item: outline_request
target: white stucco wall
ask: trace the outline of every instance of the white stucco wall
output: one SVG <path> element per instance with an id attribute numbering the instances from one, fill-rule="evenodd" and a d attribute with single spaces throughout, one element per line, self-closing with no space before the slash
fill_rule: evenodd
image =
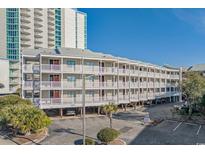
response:
<path id="1" fill-rule="evenodd" d="M 0 59 L 0 83 L 4 85 L 4 88 L 0 88 L 0 94 L 4 94 L 9 93 L 9 61 L 5 59 Z"/>

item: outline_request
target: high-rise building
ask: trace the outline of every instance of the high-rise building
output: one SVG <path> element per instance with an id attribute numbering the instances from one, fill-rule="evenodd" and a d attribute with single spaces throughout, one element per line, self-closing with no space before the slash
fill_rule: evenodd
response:
<path id="1" fill-rule="evenodd" d="M 87 44 L 86 33 L 86 14 L 79 11 L 75 9 L 59 8 L 8 8 L 4 9 L 0 9 L 0 57 L 9 59 L 10 79 L 10 88 L 13 92 L 19 87 L 20 81 L 20 51 L 23 49 L 28 49 L 51 48 L 58 48 L 65 47 L 85 49 Z"/>

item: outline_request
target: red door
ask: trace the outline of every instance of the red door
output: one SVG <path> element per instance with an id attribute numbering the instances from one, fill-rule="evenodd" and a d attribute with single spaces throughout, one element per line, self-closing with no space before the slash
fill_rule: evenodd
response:
<path id="1" fill-rule="evenodd" d="M 54 90 L 50 91 L 50 97 L 53 98 L 60 98 L 61 96 L 61 92 L 58 90 Z"/>

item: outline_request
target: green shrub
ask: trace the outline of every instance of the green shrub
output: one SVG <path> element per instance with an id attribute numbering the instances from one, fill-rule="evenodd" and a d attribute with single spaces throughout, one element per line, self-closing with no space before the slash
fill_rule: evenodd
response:
<path id="1" fill-rule="evenodd" d="M 15 105 L 19 104 L 28 105 L 32 105 L 32 102 L 31 101 L 20 98 L 18 95 L 6 95 L 8 96 L 0 97 L 0 110 L 5 107 L 9 105 Z"/>
<path id="2" fill-rule="evenodd" d="M 112 141 L 117 138 L 120 134 L 120 132 L 114 129 L 110 128 L 105 128 L 101 130 L 100 130 L 97 135 L 97 137 L 101 142 L 108 143 Z"/>
<path id="3" fill-rule="evenodd" d="M 86 138 L 85 141 L 85 145 L 95 145 L 95 141 L 90 138 Z"/>
<path id="4" fill-rule="evenodd" d="M 49 126 L 51 123 L 51 121 L 43 111 L 35 107 L 30 105 L 26 105 L 18 104 L 19 105 L 12 106 L 8 106 L 2 109 L 0 117 L 1 120 L 6 122 L 6 124 L 11 126 L 17 131 L 24 134 L 31 132 L 36 132 L 36 131 Z"/>

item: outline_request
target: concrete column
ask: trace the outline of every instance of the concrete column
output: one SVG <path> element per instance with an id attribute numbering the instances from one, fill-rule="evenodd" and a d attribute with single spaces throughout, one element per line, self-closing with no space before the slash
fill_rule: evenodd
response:
<path id="1" fill-rule="evenodd" d="M 125 111 L 127 111 L 127 104 L 125 104 Z"/>
<path id="2" fill-rule="evenodd" d="M 59 110 L 60 116 L 62 119 L 63 115 L 63 109 L 61 108 Z"/>
<path id="3" fill-rule="evenodd" d="M 83 108 L 81 106 L 80 111 L 80 116 L 82 117 L 83 112 Z"/>
<path id="4" fill-rule="evenodd" d="M 100 107 L 98 107 L 98 115 L 100 115 L 100 111 L 101 111 Z"/>

